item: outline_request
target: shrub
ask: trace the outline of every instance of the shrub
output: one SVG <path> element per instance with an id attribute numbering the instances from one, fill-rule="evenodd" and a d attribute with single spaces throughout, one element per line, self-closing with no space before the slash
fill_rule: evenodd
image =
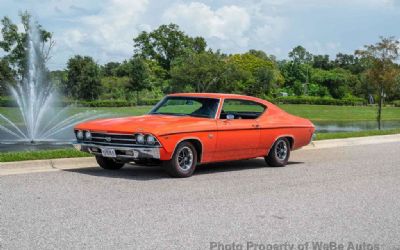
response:
<path id="1" fill-rule="evenodd" d="M 366 100 L 362 98 L 352 97 L 350 97 L 342 99 L 336 99 L 329 97 L 324 97 L 302 96 L 288 96 L 286 97 L 278 97 L 273 100 L 273 102 L 283 104 L 303 104 L 324 105 L 354 105 L 352 106 L 360 105 L 364 105 L 366 104 Z"/>
<path id="2" fill-rule="evenodd" d="M 396 100 L 391 103 L 396 107 L 400 107 L 400 100 Z"/>
<path id="3" fill-rule="evenodd" d="M 136 101 L 119 100 L 105 100 L 83 101 L 78 101 L 65 99 L 55 104 L 58 106 L 63 107 L 73 105 L 71 106 L 90 107 L 125 107 L 134 106 L 136 105 Z M 10 97 L 0 97 L 0 107 L 16 107 L 17 103 Z M 140 100 L 138 105 L 154 105 L 158 103 L 159 99 L 146 99 L 144 98 Z"/>

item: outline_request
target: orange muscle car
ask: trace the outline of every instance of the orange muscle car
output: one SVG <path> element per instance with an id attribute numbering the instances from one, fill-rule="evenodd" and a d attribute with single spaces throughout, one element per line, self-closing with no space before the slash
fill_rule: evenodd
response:
<path id="1" fill-rule="evenodd" d="M 297 149 L 310 143 L 315 129 L 314 125 L 308 120 L 288 114 L 268 101 L 248 96 L 229 94 L 203 93 L 183 93 L 168 95 L 163 99 L 146 115 L 131 117 L 104 119 L 90 121 L 79 124 L 74 128 L 77 141 L 74 148 L 94 154 L 101 168 L 113 170 L 120 169 L 126 162 L 134 162 L 138 164 L 149 164 L 160 163 L 172 177 L 190 177 L 198 164 L 222 161 L 226 161 L 264 157 L 268 165 L 276 167 L 286 165 L 291 151 Z"/>

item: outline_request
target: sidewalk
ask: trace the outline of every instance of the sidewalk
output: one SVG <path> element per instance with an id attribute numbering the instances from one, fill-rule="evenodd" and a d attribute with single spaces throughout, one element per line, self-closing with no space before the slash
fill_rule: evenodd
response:
<path id="1" fill-rule="evenodd" d="M 59 171 L 69 169 L 75 169 L 93 167 L 98 167 L 94 157 L 86 157 L 84 158 L 66 158 L 60 159 L 40 160 L 24 161 L 14 162 L 0 163 L 0 176 L 18 174 L 38 172 L 46 172 Z M 400 142 L 400 134 L 396 134 L 394 135 L 372 136 L 368 137 L 364 137 L 341 139 L 336 139 L 316 141 L 305 147 L 299 150 L 314 150 L 319 149 L 341 147 L 362 145 L 375 144 L 394 142 Z"/>

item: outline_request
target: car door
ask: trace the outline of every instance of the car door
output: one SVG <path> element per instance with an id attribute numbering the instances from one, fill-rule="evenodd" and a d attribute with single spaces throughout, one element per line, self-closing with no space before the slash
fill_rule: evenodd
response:
<path id="1" fill-rule="evenodd" d="M 217 142 L 215 158 L 216 161 L 231 160 L 250 158 L 255 157 L 259 145 L 260 135 L 259 125 L 257 119 L 260 114 L 264 111 L 265 107 L 260 104 L 251 101 L 238 99 L 225 99 L 221 110 L 219 119 L 217 119 Z"/>

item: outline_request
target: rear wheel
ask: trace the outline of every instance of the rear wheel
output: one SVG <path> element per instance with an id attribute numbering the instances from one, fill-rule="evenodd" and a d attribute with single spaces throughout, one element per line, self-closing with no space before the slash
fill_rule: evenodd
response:
<path id="1" fill-rule="evenodd" d="M 117 163 L 114 159 L 102 157 L 103 156 L 96 156 L 96 160 L 100 167 L 104 169 L 111 170 L 117 170 L 121 169 L 124 165 L 124 163 L 118 162 Z"/>
<path id="2" fill-rule="evenodd" d="M 266 161 L 269 166 L 276 167 L 281 167 L 286 165 L 288 161 L 290 154 L 290 145 L 289 141 L 285 138 L 279 138 L 274 144 L 269 153 L 265 158 Z"/>
<path id="3" fill-rule="evenodd" d="M 173 177 L 183 178 L 191 176 L 195 170 L 197 162 L 197 152 L 194 146 L 189 142 L 181 142 L 177 147 L 170 161 L 163 161 L 163 166 L 169 175 Z"/>

